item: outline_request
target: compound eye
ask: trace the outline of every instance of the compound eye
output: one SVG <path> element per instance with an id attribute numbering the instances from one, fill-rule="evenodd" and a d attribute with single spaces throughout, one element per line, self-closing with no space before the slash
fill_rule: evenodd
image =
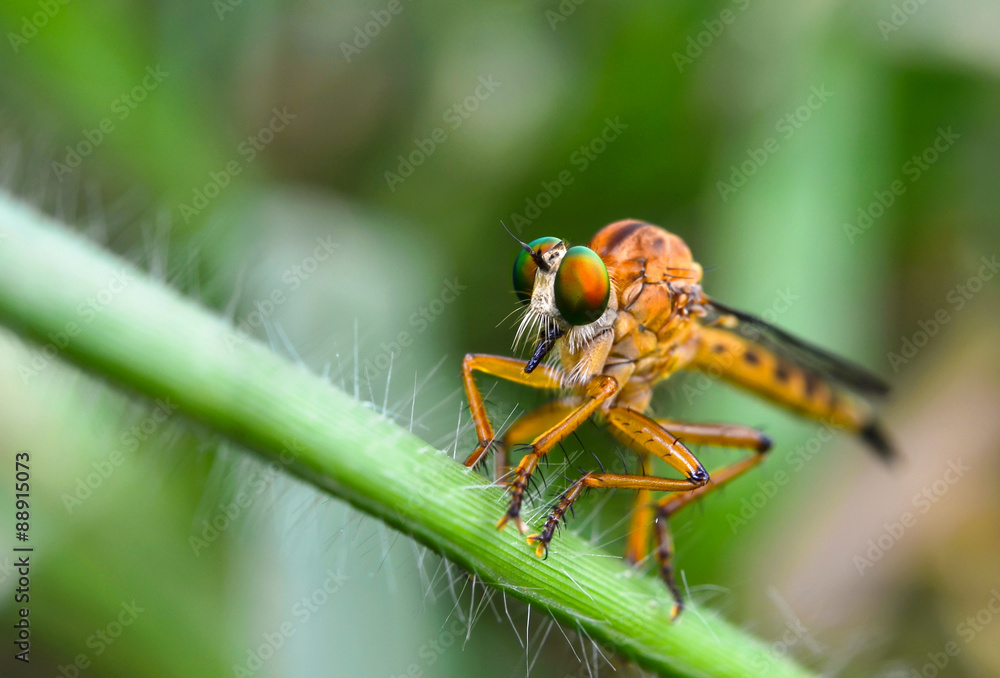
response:
<path id="1" fill-rule="evenodd" d="M 593 250 L 582 246 L 574 246 L 566 252 L 556 273 L 554 289 L 556 306 L 565 321 L 573 325 L 578 326 L 590 324 L 602 316 L 608 305 L 611 289 L 609 276 L 604 262 Z"/>
<path id="2" fill-rule="evenodd" d="M 537 265 L 529 252 L 522 249 L 515 260 L 513 272 L 513 286 L 519 300 L 523 303 L 529 302 L 532 295 Z M 532 251 L 541 254 L 560 242 L 560 239 L 553 237 L 541 237 L 528 244 Z"/>

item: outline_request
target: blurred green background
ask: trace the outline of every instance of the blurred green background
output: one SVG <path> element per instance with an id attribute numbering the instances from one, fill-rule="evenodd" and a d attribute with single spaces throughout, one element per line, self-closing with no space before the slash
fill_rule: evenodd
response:
<path id="1" fill-rule="evenodd" d="M 9 0 L 0 7 L 0 184 L 129 259 L 460 458 L 474 446 L 458 375 L 464 352 L 507 353 L 513 337 L 509 272 L 516 249 L 499 225 L 502 219 L 525 240 L 550 234 L 583 243 L 604 223 L 632 216 L 681 234 L 706 269 L 706 291 L 868 366 L 894 384 L 884 417 L 904 460 L 888 470 L 851 439 L 820 442 L 817 428 L 703 378 L 679 376 L 657 394 L 658 415 L 761 425 L 778 443 L 761 470 L 673 520 L 679 564 L 695 608 L 716 608 L 772 645 L 747 675 L 765 675 L 773 657 L 789 653 L 828 675 L 1000 676 L 1000 568 L 1000 374 L 997 257 L 1000 251 L 1000 5 L 979 0 L 876 2 L 473 3 L 383 2 L 296 3 Z M 489 594 L 421 548 L 312 489 L 267 469 L 173 412 L 170 403 L 145 403 L 52 360 L 6 331 L 0 334 L 1 499 L 11 506 L 13 454 L 27 449 L 33 457 L 33 662 L 15 663 L 5 635 L 1 674 L 30 676 L 445 676 L 588 675 L 613 671 L 584 638 Z M 572 527 L 593 537 L 596 549 L 618 555 L 628 494 L 589 498 Z M 601 431 L 588 430 L 565 448 L 578 465 L 615 464 L 614 442 Z M 490 391 L 490 409 L 499 422 L 540 398 L 500 384 Z M 0 555 L 0 610 L 12 620 L 15 579 L 10 552 Z M 735 454 L 704 449 L 710 469 Z M 623 676 L 640 672 L 609 658 Z"/>

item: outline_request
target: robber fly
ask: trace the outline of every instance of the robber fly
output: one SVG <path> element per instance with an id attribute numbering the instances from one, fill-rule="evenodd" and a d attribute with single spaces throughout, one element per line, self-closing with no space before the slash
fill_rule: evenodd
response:
<path id="1" fill-rule="evenodd" d="M 668 520 L 676 511 L 726 484 L 760 463 L 773 443 L 762 431 L 736 424 L 694 423 L 651 417 L 648 412 L 654 386 L 681 369 L 707 372 L 803 415 L 858 434 L 886 461 L 894 455 L 877 424 L 868 397 L 884 395 L 889 388 L 875 376 L 793 337 L 754 316 L 726 306 L 704 295 L 700 284 L 702 269 L 680 237 L 640 220 L 622 220 L 602 228 L 584 248 L 549 236 L 523 244 L 514 264 L 513 284 L 525 311 L 514 343 L 537 332 L 535 351 L 527 362 L 510 357 L 470 354 L 463 359 L 463 381 L 479 443 L 464 464 L 472 468 L 494 453 L 498 479 L 504 477 L 510 503 L 496 526 L 501 529 L 512 520 L 523 534 L 522 504 L 529 479 L 543 457 L 590 418 L 606 426 L 618 441 L 638 454 L 644 470 L 652 454 L 683 474 L 683 479 L 589 471 L 573 482 L 552 506 L 541 532 L 527 537 L 539 557 L 545 556 L 555 531 L 576 499 L 588 488 L 623 488 L 637 490 L 625 555 L 632 564 L 642 562 L 653 546 L 660 573 L 675 600 L 672 619 L 684 608 L 671 565 L 673 549 Z M 526 386 L 558 392 L 560 397 L 518 418 L 499 440 L 486 413 L 483 398 L 473 376 L 476 371 Z M 710 474 L 688 448 L 691 443 L 749 449 L 752 455 Z M 512 471 L 507 472 L 506 451 L 513 443 L 526 443 L 526 454 Z M 654 501 L 653 492 L 667 493 Z"/>

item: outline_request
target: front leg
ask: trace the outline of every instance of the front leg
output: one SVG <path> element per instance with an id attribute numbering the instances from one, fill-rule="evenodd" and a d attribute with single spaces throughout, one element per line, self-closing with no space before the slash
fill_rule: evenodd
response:
<path id="1" fill-rule="evenodd" d="M 476 429 L 478 440 L 477 446 L 465 462 L 465 466 L 472 467 L 480 463 L 493 448 L 500 444 L 495 438 L 494 430 L 489 420 L 481 393 L 475 381 L 473 373 L 477 371 L 520 384 L 543 389 L 560 389 L 562 384 L 562 373 L 554 368 L 547 366 L 540 366 L 531 373 L 524 373 L 525 362 L 509 357 L 480 354 L 467 354 L 463 360 L 462 371 L 463 382 L 472 418 Z"/>
<path id="2" fill-rule="evenodd" d="M 510 519 L 514 519 L 522 535 L 528 528 L 520 516 L 524 494 L 531 476 L 541 458 L 579 427 L 607 400 L 617 393 L 619 387 L 616 379 L 603 375 L 594 375 L 583 387 L 583 402 L 568 413 L 562 420 L 540 435 L 531 443 L 529 450 L 513 473 L 513 477 L 509 485 L 510 499 L 507 512 L 497 523 L 497 528 L 502 529 Z"/>
<path id="3" fill-rule="evenodd" d="M 548 402 L 533 410 L 522 415 L 509 426 L 503 436 L 502 444 L 494 445 L 495 478 L 500 482 L 504 482 L 511 469 L 507 467 L 506 452 L 518 443 L 527 443 L 533 440 L 562 420 L 573 410 L 577 403 L 575 399 L 562 399 Z"/>

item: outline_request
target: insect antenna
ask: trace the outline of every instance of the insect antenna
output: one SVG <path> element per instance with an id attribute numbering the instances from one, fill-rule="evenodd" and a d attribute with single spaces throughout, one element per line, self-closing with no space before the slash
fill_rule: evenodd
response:
<path id="1" fill-rule="evenodd" d="M 512 237 L 517 244 L 535 260 L 535 265 L 542 270 L 547 272 L 549 269 L 549 265 L 542 256 L 542 254 L 532 249 L 530 245 L 522 240 L 512 233 L 505 223 L 503 223 L 503 219 L 500 219 L 500 224 L 510 237 Z"/>
<path id="2" fill-rule="evenodd" d="M 547 273 L 550 269 L 548 264 L 544 259 L 541 253 L 534 250 L 528 244 L 523 242 L 508 229 L 501 219 L 501 224 L 505 231 L 532 257 L 539 269 Z"/>
<path id="3" fill-rule="evenodd" d="M 509 235 L 525 250 L 530 252 L 530 246 L 523 242 L 507 228 L 503 220 L 500 220 L 501 225 L 507 233 Z"/>

